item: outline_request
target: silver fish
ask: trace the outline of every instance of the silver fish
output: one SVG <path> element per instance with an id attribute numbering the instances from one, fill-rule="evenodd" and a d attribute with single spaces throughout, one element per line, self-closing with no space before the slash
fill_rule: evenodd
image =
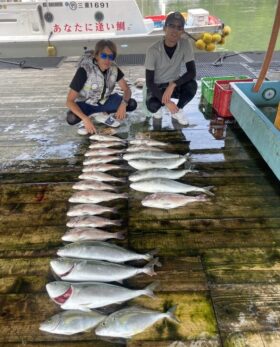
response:
<path id="1" fill-rule="evenodd" d="M 67 310 L 74 309 L 85 311 L 89 311 L 91 309 L 98 308 L 113 304 L 124 302 L 143 295 L 154 297 L 153 291 L 157 284 L 156 282 L 152 283 L 142 290 L 134 290 L 119 286 L 106 283 L 94 282 L 71 283 L 62 281 L 57 281 L 46 284 L 46 288 L 51 299 L 63 309 Z"/>
<path id="2" fill-rule="evenodd" d="M 151 193 L 180 193 L 201 192 L 211 196 L 215 195 L 209 190 L 213 188 L 212 186 L 208 187 L 201 188 L 199 187 L 181 183 L 173 180 L 162 178 L 153 178 L 155 179 L 150 179 L 134 182 L 130 186 L 131 188 L 139 191 Z"/>
<path id="3" fill-rule="evenodd" d="M 69 202 L 78 203 L 98 203 L 106 201 L 110 201 L 116 199 L 127 199 L 129 194 L 125 193 L 117 194 L 117 193 L 101 191 L 80 191 L 75 193 L 69 198 Z"/>
<path id="4" fill-rule="evenodd" d="M 79 176 L 80 179 L 91 180 L 101 181 L 106 182 L 125 182 L 125 179 L 116 177 L 113 176 L 104 172 L 98 171 L 94 171 L 90 172 L 87 172 L 80 175 Z"/>
<path id="5" fill-rule="evenodd" d="M 77 242 L 71 243 L 57 250 L 57 255 L 62 257 L 81 258 L 85 259 L 104 260 L 111 262 L 119 263 L 136 260 L 143 260 L 150 261 L 154 257 L 155 252 L 148 253 L 144 254 L 140 254 L 129 250 L 111 243 L 99 241 L 81 241 Z"/>
<path id="6" fill-rule="evenodd" d="M 135 152 L 144 151 L 148 150 L 157 151 L 163 151 L 163 149 L 151 146 L 139 145 L 131 145 L 133 146 L 129 146 L 126 150 L 126 152 L 130 152 L 128 153 Z"/>
<path id="7" fill-rule="evenodd" d="M 104 135 L 94 134 L 90 136 L 91 141 L 92 140 L 106 142 L 111 142 L 113 141 L 118 142 L 125 143 L 125 140 L 122 139 L 118 137 L 110 135 Z"/>
<path id="8" fill-rule="evenodd" d="M 118 141 L 105 141 L 101 142 L 101 141 L 99 142 L 91 143 L 89 146 L 90 149 L 101 149 L 115 147 L 122 147 L 126 144 Z"/>
<path id="9" fill-rule="evenodd" d="M 153 151 L 149 150 L 144 152 L 144 151 L 129 153 L 127 153 L 123 155 L 123 159 L 129 161 L 135 159 L 145 158 L 146 159 L 157 159 L 176 158 L 180 158 L 184 157 L 184 156 L 177 154 L 164 152 L 162 151 Z"/>
<path id="10" fill-rule="evenodd" d="M 80 241 L 94 241 L 92 240 L 104 241 L 110 239 L 121 239 L 119 240 L 125 239 L 125 233 L 123 232 L 110 232 L 95 228 L 89 227 L 91 228 L 74 228 L 69 230 L 62 236 L 62 240 L 65 241 L 73 242 Z"/>
<path id="11" fill-rule="evenodd" d="M 108 225 L 113 225 L 120 226 L 122 221 L 109 219 L 108 218 L 104 218 L 96 216 L 82 216 L 80 217 L 74 217 L 70 218 L 66 225 L 71 228 L 90 227 L 97 228 L 101 228 Z"/>
<path id="12" fill-rule="evenodd" d="M 173 170 L 162 168 L 158 168 L 153 169 L 149 169 L 145 170 L 137 171 L 130 175 L 129 178 L 130 181 L 135 182 L 142 180 L 153 178 L 163 178 L 174 179 L 178 179 L 182 177 L 186 174 L 194 171 L 188 169 L 184 170 Z"/>
<path id="13" fill-rule="evenodd" d="M 124 150 L 118 149 L 105 148 L 101 148 L 99 149 L 89 150 L 83 154 L 87 157 L 92 157 L 105 156 L 109 155 L 110 156 L 116 154 L 120 154 L 124 152 Z"/>
<path id="14" fill-rule="evenodd" d="M 67 213 L 67 216 L 74 217 L 89 215 L 99 215 L 108 212 L 112 213 L 116 213 L 118 209 L 105 206 L 103 206 L 95 204 L 77 204 L 79 205 L 72 206 Z"/>
<path id="15" fill-rule="evenodd" d="M 176 305 L 164 313 L 140 307 L 133 306 L 131 307 L 122 309 L 113 313 L 106 318 L 101 324 L 99 324 L 95 331 L 96 335 L 100 336 L 115 337 L 125 338 L 129 338 L 137 334 L 142 332 L 146 329 L 151 326 L 159 320 L 166 318 L 173 320 L 177 323 L 179 322 L 174 315 L 176 309 Z"/>
<path id="16" fill-rule="evenodd" d="M 110 282 L 119 282 L 123 280 L 134 276 L 138 274 L 144 273 L 150 276 L 155 275 L 154 266 L 161 266 L 161 264 L 158 260 L 158 258 L 154 259 L 145 266 L 141 268 L 125 265 L 104 261 L 90 260 L 66 258 L 59 258 L 50 261 L 50 266 L 53 271 L 60 279 L 68 281 L 87 281 Z"/>
<path id="17" fill-rule="evenodd" d="M 100 181 L 92 180 L 82 180 L 82 181 L 75 183 L 72 187 L 73 189 L 78 190 L 103 190 L 116 191 L 116 188 L 110 185 Z"/>
<path id="18" fill-rule="evenodd" d="M 162 168 L 173 169 L 178 167 L 184 163 L 185 163 L 187 159 L 186 157 L 181 157 L 183 158 L 178 158 L 158 159 L 136 159 L 129 161 L 128 160 L 128 164 L 138 170 L 143 170 L 155 168 Z"/>
<path id="19" fill-rule="evenodd" d="M 129 141 L 129 144 L 136 145 L 152 146 L 159 147 L 163 146 L 163 147 L 168 145 L 169 144 L 160 141 L 149 139 L 134 139 Z"/>
<path id="20" fill-rule="evenodd" d="M 171 193 L 156 193 L 147 196 L 141 201 L 142 205 L 146 207 L 165 209 L 169 209 L 176 208 L 182 206 L 184 206 L 190 203 L 197 202 L 201 202 L 208 201 L 207 197 L 203 195 L 195 196 L 188 196 L 179 194 Z"/>
<path id="21" fill-rule="evenodd" d="M 108 164 L 104 163 L 100 163 L 100 164 L 91 165 L 87 165 L 83 167 L 82 172 L 104 172 L 114 170 L 118 170 L 123 169 L 123 167 L 119 165 Z"/>
<path id="22" fill-rule="evenodd" d="M 71 335 L 85 331 L 93 328 L 96 326 L 106 318 L 106 316 L 95 311 L 85 312 L 78 310 L 72 310 L 68 311 L 61 312 L 53 316 L 44 322 L 40 324 L 40 330 L 43 331 L 55 334 L 67 335 Z"/>
<path id="23" fill-rule="evenodd" d="M 111 163 L 109 162 L 117 161 L 121 160 L 121 158 L 117 156 L 97 156 L 95 157 L 91 157 L 87 159 L 83 162 L 83 165 L 87 165 L 102 164 Z"/>

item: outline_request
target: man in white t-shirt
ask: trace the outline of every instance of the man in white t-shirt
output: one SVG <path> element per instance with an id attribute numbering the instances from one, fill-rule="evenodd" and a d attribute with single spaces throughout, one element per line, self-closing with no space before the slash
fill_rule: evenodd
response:
<path id="1" fill-rule="evenodd" d="M 197 84 L 195 80 L 196 74 L 196 70 L 192 46 L 188 38 L 180 38 L 184 32 L 185 19 L 180 12 L 173 12 L 167 16 L 164 27 L 165 37 L 148 48 L 145 61 L 147 93 L 146 102 L 147 109 L 157 118 L 161 118 L 161 107 L 165 106 L 175 120 L 176 119 L 181 125 L 187 125 L 188 121 L 183 112 L 183 107 L 195 96 L 197 89 Z M 182 65 L 186 67 L 186 72 L 180 76 Z M 174 103 L 170 98 L 178 99 L 178 104 Z"/>

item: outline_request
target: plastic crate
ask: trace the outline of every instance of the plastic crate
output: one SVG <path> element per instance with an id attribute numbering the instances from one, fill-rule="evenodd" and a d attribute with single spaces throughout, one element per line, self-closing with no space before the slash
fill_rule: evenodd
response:
<path id="1" fill-rule="evenodd" d="M 242 75 L 241 75 L 237 77 L 235 76 L 227 76 L 211 77 L 207 77 L 201 78 L 201 91 L 202 95 L 206 100 L 207 102 L 211 104 L 213 103 L 214 91 L 215 82 L 221 80 L 236 80 L 243 79 L 241 80 L 248 79 L 248 76 Z"/>
<path id="2" fill-rule="evenodd" d="M 230 104 L 232 92 L 232 88 L 229 82 L 233 82 L 232 80 L 222 80 L 220 81 L 216 81 L 215 84 L 214 88 L 213 107 L 215 111 L 216 111 L 219 116 L 227 118 L 227 117 L 231 117 L 232 115 L 230 111 Z M 234 80 L 234 82 L 251 82 L 254 80 L 252 79 L 247 79 L 249 78 L 245 79 Z"/>

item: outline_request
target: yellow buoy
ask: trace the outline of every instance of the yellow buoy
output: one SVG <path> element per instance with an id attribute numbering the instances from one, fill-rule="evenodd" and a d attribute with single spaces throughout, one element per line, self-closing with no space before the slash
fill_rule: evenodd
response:
<path id="1" fill-rule="evenodd" d="M 220 45 L 226 44 L 225 43 L 225 38 L 223 37 L 221 37 L 221 40 L 217 43 Z"/>
<path id="2" fill-rule="evenodd" d="M 206 32 L 206 33 L 203 34 L 203 41 L 207 44 L 212 42 L 212 35 L 211 34 Z"/>
<path id="3" fill-rule="evenodd" d="M 196 41 L 195 44 L 196 48 L 201 49 L 199 50 L 204 50 L 206 45 L 204 41 L 201 39 L 200 39 Z"/>
<path id="4" fill-rule="evenodd" d="M 216 33 L 212 35 L 212 42 L 217 43 L 221 41 L 222 37 L 220 34 Z"/>
<path id="5" fill-rule="evenodd" d="M 49 57 L 53 57 L 57 55 L 57 51 L 55 46 L 50 44 L 49 44 L 47 48 L 47 53 Z"/>
<path id="6" fill-rule="evenodd" d="M 225 27 L 224 25 L 223 31 L 223 35 L 226 36 L 230 34 L 231 33 L 231 29 L 230 26 L 226 25 Z"/>
<path id="7" fill-rule="evenodd" d="M 213 43 L 208 43 L 210 44 L 206 44 L 205 50 L 208 51 L 214 51 L 216 47 L 217 46 Z"/>

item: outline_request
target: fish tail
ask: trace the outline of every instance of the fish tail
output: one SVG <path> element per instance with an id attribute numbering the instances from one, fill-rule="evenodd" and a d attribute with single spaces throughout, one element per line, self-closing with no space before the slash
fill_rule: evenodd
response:
<path id="1" fill-rule="evenodd" d="M 110 211 L 112 213 L 117 213 L 118 211 L 118 209 L 116 208 L 111 208 Z"/>
<path id="2" fill-rule="evenodd" d="M 126 233 L 124 232 L 116 232 L 115 234 L 117 239 L 124 240 L 126 237 Z"/>
<path id="3" fill-rule="evenodd" d="M 156 272 L 154 270 L 154 266 L 161 266 L 161 263 L 159 262 L 159 258 L 156 258 L 152 260 L 143 268 L 142 267 L 142 272 L 143 272 L 150 276 L 156 275 Z"/>
<path id="4" fill-rule="evenodd" d="M 154 281 L 156 282 L 153 282 L 150 284 L 145 288 L 144 287 L 144 292 L 146 296 L 148 296 L 152 298 L 155 298 L 154 292 L 155 288 L 159 285 L 159 281 Z"/>
<path id="5" fill-rule="evenodd" d="M 214 188 L 214 186 L 206 186 L 208 187 L 204 187 L 203 190 L 204 193 L 210 196 L 215 196 L 214 193 L 213 194 L 210 190 Z"/>
<path id="6" fill-rule="evenodd" d="M 168 308 L 168 311 L 166 313 L 166 317 L 176 322 L 176 323 L 180 323 L 180 320 L 175 316 L 175 312 L 177 308 L 177 305 L 172 306 L 169 310 Z"/>
<path id="7" fill-rule="evenodd" d="M 128 198 L 128 193 L 123 193 L 118 195 L 120 196 L 118 197 L 123 198 Z"/>
<path id="8" fill-rule="evenodd" d="M 146 260 L 150 260 L 153 259 L 154 255 L 156 255 L 158 253 L 158 249 L 155 249 L 146 254 L 147 258 L 146 256 Z"/>
<path id="9" fill-rule="evenodd" d="M 122 222 L 121 220 L 112 220 L 112 224 L 117 226 L 121 226 Z"/>
<path id="10" fill-rule="evenodd" d="M 120 178 L 117 178 L 117 181 L 121 183 L 125 183 L 126 182 L 126 178 L 122 178 L 124 177 Z"/>

